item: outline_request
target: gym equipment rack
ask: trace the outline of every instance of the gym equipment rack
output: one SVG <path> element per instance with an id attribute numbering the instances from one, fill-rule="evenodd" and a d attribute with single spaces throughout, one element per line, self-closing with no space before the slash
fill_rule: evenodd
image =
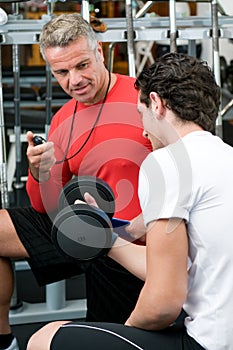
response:
<path id="1" fill-rule="evenodd" d="M 187 40 L 189 53 L 195 55 L 196 40 L 212 39 L 213 64 L 217 82 L 220 84 L 219 39 L 224 38 L 230 39 L 233 38 L 233 17 L 226 16 L 216 0 L 201 0 L 193 2 L 207 2 L 211 5 L 210 17 L 191 16 L 186 18 L 176 18 L 176 14 L 175 10 L 176 0 L 169 0 L 169 17 L 142 17 L 150 7 L 154 1 L 147 1 L 143 7 L 138 12 L 135 17 L 132 17 L 132 4 L 131 0 L 126 0 L 127 18 L 102 18 L 107 27 L 107 32 L 96 34 L 100 41 L 111 43 L 110 47 L 114 49 L 114 43 L 126 42 L 128 46 L 129 68 L 130 75 L 135 75 L 134 46 L 134 42 L 141 41 L 153 41 L 158 42 L 162 40 L 170 40 L 171 50 L 176 51 L 176 39 L 182 39 Z M 10 324 L 33 323 L 39 321 L 49 321 L 60 318 L 75 319 L 85 317 L 86 307 L 86 299 L 66 301 L 65 292 L 65 281 L 62 281 L 46 286 L 46 303 L 31 304 L 23 303 L 23 307 L 11 311 L 10 316 Z M 38 20 L 31 20 L 23 19 L 16 15 L 8 15 L 8 22 L 0 27 L 0 50 L 2 45 L 11 45 L 17 49 L 21 45 L 38 44 L 39 35 L 43 25 L 51 19 L 51 3 L 48 1 L 48 13 Z M 3 107 L 5 103 L 2 97 L 2 68 L 0 63 L 0 152 L 0 178 L 2 207 L 8 207 L 5 145 L 4 128 Z M 82 14 L 85 19 L 89 20 L 89 2 L 85 0 L 82 3 Z M 217 119 L 216 129 L 216 133 L 222 138 L 221 116 Z M 26 262 L 22 261 L 17 263 L 17 269 L 21 270 L 29 268 Z M 47 72 L 47 82 L 48 94 L 51 89 L 51 78 L 49 70 Z M 52 100 L 51 95 L 47 95 L 47 101 L 49 111 Z M 18 64 L 17 50 L 15 51 L 16 69 Z M 111 64 L 112 60 L 108 60 L 108 69 L 112 69 Z M 20 119 L 18 119 L 18 129 L 20 129 Z M 21 135 L 16 135 L 19 141 Z M 16 79 L 21 78 L 18 73 Z M 222 16 L 217 16 L 219 11 Z M 16 84 L 19 84 L 19 80 L 16 80 Z M 50 126 L 46 124 L 45 129 Z M 36 105 L 37 101 L 32 103 Z M 111 49 L 109 54 L 112 54 Z"/>

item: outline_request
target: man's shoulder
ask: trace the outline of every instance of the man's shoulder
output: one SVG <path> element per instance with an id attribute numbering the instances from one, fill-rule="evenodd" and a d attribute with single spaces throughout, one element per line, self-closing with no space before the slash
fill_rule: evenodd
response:
<path id="1" fill-rule="evenodd" d="M 68 112 L 73 111 L 76 102 L 74 98 L 71 98 L 61 106 L 58 110 L 55 115 L 63 114 L 64 112 Z"/>
<path id="2" fill-rule="evenodd" d="M 116 74 L 117 79 L 116 82 L 115 87 L 114 85 L 113 91 L 117 92 L 120 95 L 122 95 L 122 98 L 133 99 L 133 101 L 136 101 L 138 93 L 139 92 L 135 89 L 134 84 L 136 79 L 133 77 L 132 77 L 125 75 L 120 74 Z"/>
<path id="3" fill-rule="evenodd" d="M 117 73 L 116 74 L 117 80 L 121 82 L 127 83 L 131 85 L 135 83 L 136 79 L 137 78 L 133 77 L 130 76 Z"/>
<path id="4" fill-rule="evenodd" d="M 74 107 L 76 102 L 77 101 L 73 98 L 69 98 L 71 99 L 68 99 L 60 109 L 70 109 Z"/>
<path id="5" fill-rule="evenodd" d="M 69 100 L 57 110 L 52 119 L 53 124 L 58 123 L 60 123 L 64 121 L 65 119 L 70 117 L 74 112 L 76 102 L 74 98 L 72 98 Z"/>

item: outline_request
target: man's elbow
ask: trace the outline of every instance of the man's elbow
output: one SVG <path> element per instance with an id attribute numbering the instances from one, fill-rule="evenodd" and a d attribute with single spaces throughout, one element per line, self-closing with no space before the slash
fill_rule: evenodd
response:
<path id="1" fill-rule="evenodd" d="M 176 320 L 180 314 L 182 310 L 182 304 L 179 302 L 174 302 L 169 305 L 165 305 L 164 308 L 162 305 L 155 308 L 150 310 L 147 315 L 147 325 L 146 329 L 149 330 L 161 330 L 166 328 L 172 325 Z"/>

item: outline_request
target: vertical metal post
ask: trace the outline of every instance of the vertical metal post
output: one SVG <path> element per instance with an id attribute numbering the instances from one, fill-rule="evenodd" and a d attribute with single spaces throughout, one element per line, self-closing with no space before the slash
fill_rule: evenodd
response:
<path id="1" fill-rule="evenodd" d="M 108 51 L 108 56 L 107 67 L 110 72 L 113 72 L 114 58 L 114 52 L 116 43 L 114 42 L 113 42 L 109 44 Z"/>
<path id="2" fill-rule="evenodd" d="M 220 65 L 219 44 L 219 36 L 218 15 L 218 1 L 216 0 L 212 0 L 211 7 L 212 27 L 212 41 L 213 61 L 213 68 L 215 76 L 216 81 L 219 86 L 221 86 Z M 216 121 L 215 134 L 221 138 L 223 138 L 222 118 L 221 111 L 221 107 Z"/>
<path id="3" fill-rule="evenodd" d="M 61 281 L 46 285 L 46 306 L 47 306 L 49 310 L 57 310 L 61 309 L 65 307 L 66 300 L 65 289 L 65 280 L 63 280 Z"/>
<path id="4" fill-rule="evenodd" d="M 45 106 L 45 110 L 46 108 L 45 115 L 45 132 L 46 138 L 48 137 L 49 129 L 52 117 L 52 75 L 50 67 L 46 61 L 46 87 Z M 52 17 L 53 13 L 53 8 L 54 4 L 53 0 L 51 1 L 47 1 L 47 14 L 42 16 L 43 17 L 44 16 L 48 18 L 49 21 Z"/>
<path id="5" fill-rule="evenodd" d="M 12 47 L 13 72 L 14 80 L 14 106 L 15 124 L 14 128 L 15 138 L 16 164 L 15 179 L 14 185 L 16 198 L 16 205 L 19 206 L 20 204 L 20 191 L 24 186 L 21 180 L 22 159 L 21 140 L 21 123 L 20 100 L 20 48 L 18 44 L 13 44 Z M 17 3 L 12 4 L 13 8 L 13 15 L 18 16 L 19 14 L 19 7 Z"/>
<path id="6" fill-rule="evenodd" d="M 5 130 L 4 121 L 3 99 L 2 74 L 2 60 L 1 43 L 0 45 L 0 179 L 1 201 L 1 208 L 7 208 L 9 205 L 8 191 L 7 180 L 7 172 L 6 153 Z"/>
<path id="7" fill-rule="evenodd" d="M 125 7 L 126 13 L 126 17 L 127 37 L 127 47 L 128 57 L 129 71 L 129 75 L 133 77 L 137 76 L 136 75 L 135 58 L 134 38 L 133 22 L 132 9 L 132 1 L 130 0 L 126 0 Z"/>
<path id="8" fill-rule="evenodd" d="M 48 0 L 47 5 L 47 16 L 50 18 L 52 15 L 53 9 L 53 5 L 50 0 L 49 2 Z"/>
<path id="9" fill-rule="evenodd" d="M 18 44 L 13 44 L 12 49 L 13 65 L 14 87 L 14 107 L 15 123 L 14 127 L 15 139 L 16 163 L 15 181 L 14 184 L 16 199 L 16 205 L 20 207 L 20 191 L 23 187 L 23 183 L 21 180 L 22 159 L 21 140 L 21 123 L 20 100 L 20 64 L 19 59 L 20 53 L 20 49 Z"/>
<path id="10" fill-rule="evenodd" d="M 46 139 L 48 136 L 48 134 L 52 116 L 52 76 L 50 68 L 47 62 L 46 63 L 46 96 L 45 100 L 46 104 L 46 116 L 45 129 Z"/>
<path id="11" fill-rule="evenodd" d="M 82 0 L 81 13 L 82 17 L 88 22 L 90 22 L 89 7 L 89 1 L 87 0 Z"/>
<path id="12" fill-rule="evenodd" d="M 177 41 L 176 43 L 177 35 L 176 18 L 176 0 L 170 0 L 169 3 L 169 9 L 170 27 L 170 52 L 176 52 L 177 50 Z"/>

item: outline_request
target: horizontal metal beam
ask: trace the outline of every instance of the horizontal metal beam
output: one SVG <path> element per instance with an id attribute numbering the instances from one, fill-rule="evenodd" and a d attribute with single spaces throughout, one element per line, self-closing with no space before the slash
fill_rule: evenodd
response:
<path id="1" fill-rule="evenodd" d="M 78 299 L 76 300 L 69 300 L 65 302 L 65 307 L 57 310 L 51 310 L 46 303 L 25 303 L 24 301 L 22 307 L 16 310 L 10 312 L 10 324 L 13 325 L 25 324 L 39 322 L 46 322 L 53 321 L 59 319 L 66 319 L 70 320 L 79 319 L 84 319 L 86 316 L 86 299 Z"/>
<path id="2" fill-rule="evenodd" d="M 46 22 L 46 19 L 36 20 L 10 20 L 4 25 L 0 26 L 0 45 L 10 45 L 17 44 L 21 45 L 34 44 L 38 44 L 39 35 L 43 26 Z M 170 21 L 168 17 L 159 17 L 149 18 L 133 18 L 134 41 L 155 41 L 167 39 L 169 38 Z M 212 23 L 211 18 L 207 17 L 190 16 L 190 17 L 180 19 L 178 18 L 176 22 L 178 31 L 179 39 L 198 40 L 211 38 Z M 103 20 L 107 27 L 107 31 L 103 33 L 96 33 L 97 37 L 103 42 L 127 42 L 127 35 L 126 18 L 109 18 Z M 219 16 L 219 38 L 233 38 L 233 16 Z"/>
<path id="3" fill-rule="evenodd" d="M 36 100 L 38 101 L 32 100 L 24 101 L 20 101 L 20 107 L 32 107 L 30 108 L 39 107 L 45 107 L 46 102 L 45 98 L 44 100 Z M 55 107 L 60 107 L 66 103 L 69 99 L 52 99 L 52 106 Z M 12 101 L 3 101 L 4 110 L 5 109 L 9 109 L 14 108 L 14 102 Z"/>

